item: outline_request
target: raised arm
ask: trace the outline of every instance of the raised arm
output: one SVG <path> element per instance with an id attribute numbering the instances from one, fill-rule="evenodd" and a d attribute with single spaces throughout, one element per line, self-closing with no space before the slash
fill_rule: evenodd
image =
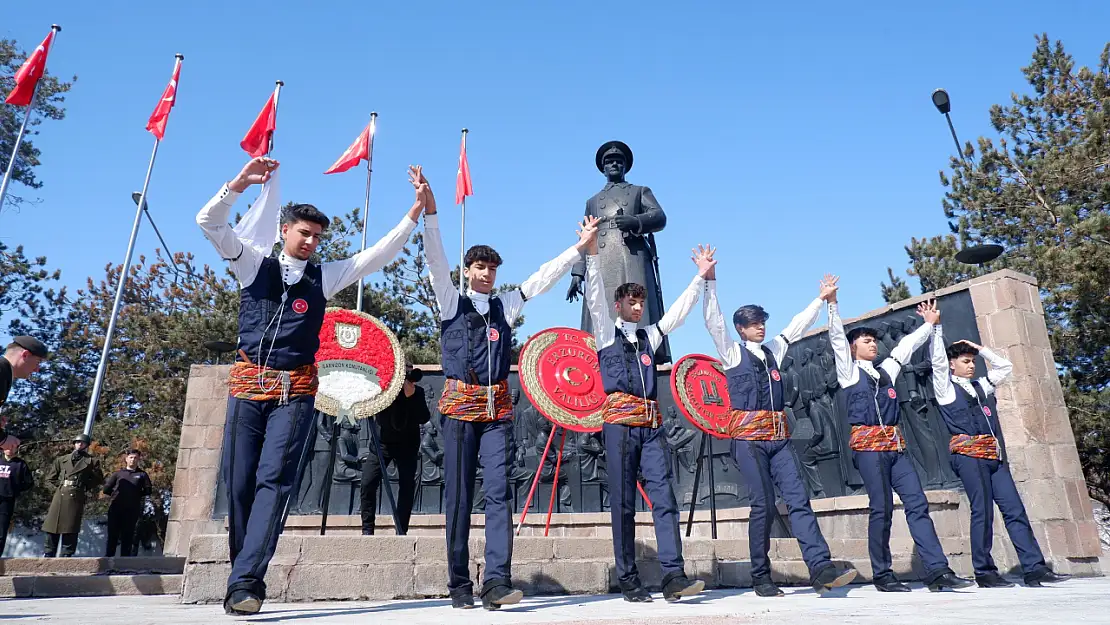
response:
<path id="1" fill-rule="evenodd" d="M 829 327 L 828 331 L 829 341 L 834 357 L 838 382 L 843 389 L 858 382 L 859 371 L 853 360 L 842 321 L 839 315 L 837 298 L 835 292 L 826 299 L 828 305 Z"/>
<path id="2" fill-rule="evenodd" d="M 939 322 L 940 314 L 935 305 L 935 300 L 929 300 L 918 305 L 917 313 L 924 318 L 925 323 L 907 336 L 903 337 L 891 351 L 891 355 L 880 364 L 887 372 L 893 381 L 897 377 L 903 365 L 909 361 L 913 354 L 927 342 L 933 331 L 934 326 Z"/>
<path id="3" fill-rule="evenodd" d="M 425 198 L 425 252 L 429 269 L 430 279 L 440 310 L 440 317 L 445 320 L 454 317 L 457 310 L 460 295 L 452 280 L 450 267 L 443 246 L 439 228 L 437 211 L 434 197 L 422 173 L 413 183 L 419 194 L 423 186 Z M 410 168 L 410 179 L 413 174 L 413 168 Z"/>
<path id="4" fill-rule="evenodd" d="M 1003 383 L 1012 375 L 1013 369 L 1013 364 L 1009 360 L 986 347 L 979 347 L 980 354 L 988 364 L 990 368 L 986 376 L 988 382 L 993 386 L 997 386 Z"/>
<path id="5" fill-rule="evenodd" d="M 592 249 L 587 252 L 586 259 L 586 282 L 585 295 L 587 307 L 589 311 L 596 344 L 596 350 L 600 350 L 612 344 L 615 340 L 615 325 L 606 311 L 606 306 L 609 301 L 605 291 L 605 287 L 600 268 L 600 262 L 595 242 Z"/>
<path id="6" fill-rule="evenodd" d="M 325 297 L 329 299 L 336 293 L 366 276 L 379 270 L 393 259 L 406 243 L 425 204 L 425 198 L 430 192 L 426 182 L 416 188 L 416 196 L 412 206 L 398 224 L 375 244 L 352 257 L 344 260 L 326 263 L 322 267 L 322 275 Z M 413 168 L 418 173 L 420 167 Z"/>
<path id="7" fill-rule="evenodd" d="M 956 396 L 951 379 L 949 364 L 947 357 L 942 326 L 938 325 L 933 327 L 931 360 L 932 370 L 932 383 L 938 404 L 947 405 L 953 402 Z"/>
<path id="8" fill-rule="evenodd" d="M 220 189 L 199 212 L 196 217 L 196 222 L 222 258 L 229 262 L 231 271 L 235 275 L 241 286 L 248 286 L 254 281 L 263 258 L 257 250 L 239 238 L 228 222 L 230 210 L 241 194 L 252 185 L 268 183 L 276 173 L 280 163 L 272 159 L 260 157 L 248 162 L 238 175 Z M 267 194 L 261 201 L 278 202 L 280 198 Z"/>
<path id="9" fill-rule="evenodd" d="M 716 279 L 706 279 L 705 286 L 705 298 L 703 304 L 703 314 L 706 327 L 711 336 L 720 358 L 725 368 L 731 368 L 739 365 L 743 357 L 743 347 L 733 340 L 727 328 L 723 314 L 720 309 L 716 291 Z"/>
<path id="10" fill-rule="evenodd" d="M 707 244 L 703 246 L 699 244 L 696 250 L 692 250 L 693 255 L 691 259 L 697 267 L 697 273 L 691 282 L 678 298 L 666 311 L 654 326 L 655 331 L 649 331 L 648 336 L 653 350 L 657 350 L 662 342 L 664 336 L 671 333 L 683 325 L 686 318 L 697 302 L 701 292 L 709 276 L 715 276 L 714 270 L 717 262 L 713 257 L 716 249 Z"/>
<path id="11" fill-rule="evenodd" d="M 597 228 L 598 218 L 586 217 L 579 225 L 579 241 L 552 260 L 545 263 L 533 274 L 521 284 L 519 292 L 507 293 L 500 296 L 505 306 L 506 319 L 512 322 L 520 315 L 525 302 L 548 291 L 566 274 L 588 246 L 588 238 L 597 236 Z"/>
<path id="12" fill-rule="evenodd" d="M 831 274 L 826 274 L 823 279 L 819 281 L 819 296 L 812 301 L 802 312 L 795 316 L 783 331 L 771 340 L 769 347 L 777 362 L 781 363 L 790 345 L 802 337 L 816 321 L 820 313 L 822 303 L 838 289 L 837 284 L 839 277 Z"/>

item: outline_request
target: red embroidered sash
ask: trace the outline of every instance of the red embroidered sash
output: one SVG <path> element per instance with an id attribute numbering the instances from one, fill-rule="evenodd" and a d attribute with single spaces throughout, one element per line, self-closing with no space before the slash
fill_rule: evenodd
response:
<path id="1" fill-rule="evenodd" d="M 489 422 L 512 418 L 513 408 L 507 379 L 492 386 L 494 405 L 491 417 L 488 401 L 491 386 L 468 384 L 455 379 L 446 379 L 442 395 L 438 403 L 438 410 L 446 417 L 462 421 L 481 422 Z"/>
<path id="2" fill-rule="evenodd" d="M 658 428 L 661 422 L 657 401 L 647 399 L 619 391 L 608 394 L 606 401 L 602 408 L 602 416 L 605 423 L 637 427 L 643 427 Z"/>
<path id="3" fill-rule="evenodd" d="M 904 440 L 898 427 L 876 425 L 872 426 L 862 425 L 853 425 L 851 430 L 850 443 L 850 449 L 854 451 L 903 451 L 905 447 Z"/>
<path id="4" fill-rule="evenodd" d="M 957 434 L 951 437 L 949 446 L 950 452 L 980 459 L 996 460 L 1000 458 L 1000 447 L 996 438 L 990 434 L 978 435 Z"/>
<path id="5" fill-rule="evenodd" d="M 761 441 L 771 441 L 784 440 L 789 437 L 789 429 L 785 412 L 779 411 L 757 410 L 759 411 L 730 410 L 729 414 L 728 433 L 731 438 L 742 440 Z"/>
<path id="6" fill-rule="evenodd" d="M 315 364 L 304 365 L 291 371 L 286 371 L 266 368 L 240 361 L 233 364 L 229 379 L 229 393 L 234 398 L 256 401 L 278 400 L 283 401 L 293 397 L 306 395 L 315 396 L 318 386 L 317 368 Z M 259 377 L 261 372 L 261 384 Z"/>

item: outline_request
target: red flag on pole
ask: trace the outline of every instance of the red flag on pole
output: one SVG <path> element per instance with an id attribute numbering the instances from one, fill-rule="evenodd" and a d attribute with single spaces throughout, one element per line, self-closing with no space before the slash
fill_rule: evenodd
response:
<path id="1" fill-rule="evenodd" d="M 183 57 L 179 53 L 175 66 L 172 77 L 164 91 L 155 109 L 148 120 L 146 127 L 159 140 L 163 139 L 166 126 L 170 112 L 176 101 L 176 93 Z"/>
<path id="2" fill-rule="evenodd" d="M 268 152 L 270 139 L 276 127 L 276 112 L 275 94 L 272 93 L 266 104 L 240 143 L 241 147 L 253 157 L 263 156 Z"/>
<path id="3" fill-rule="evenodd" d="M 473 191 L 466 150 L 465 134 L 464 134 L 461 145 L 458 170 L 456 184 L 456 204 L 461 204 L 466 196 L 473 196 Z"/>
<path id="4" fill-rule="evenodd" d="M 27 106 L 31 104 L 37 83 L 44 74 L 48 54 L 55 32 L 53 29 L 18 70 L 14 78 L 16 84 L 5 100 L 6 103 L 19 106 Z"/>
<path id="5" fill-rule="evenodd" d="M 370 122 L 355 141 L 345 151 L 333 165 L 323 173 L 328 174 L 345 172 L 358 164 L 363 160 L 369 160 L 369 155 L 371 139 L 371 127 L 373 122 Z"/>

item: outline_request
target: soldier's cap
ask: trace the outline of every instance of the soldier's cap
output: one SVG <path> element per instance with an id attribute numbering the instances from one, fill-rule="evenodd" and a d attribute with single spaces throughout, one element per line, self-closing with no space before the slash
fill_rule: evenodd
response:
<path id="1" fill-rule="evenodd" d="M 86 434 L 82 433 L 82 434 L 77 435 L 73 438 L 73 442 L 83 442 L 87 445 L 91 443 L 90 437 Z"/>
<path id="2" fill-rule="evenodd" d="M 28 351 L 35 356 L 44 359 L 48 357 L 48 351 L 46 346 L 40 341 L 32 336 L 24 335 L 14 337 L 13 342 Z"/>
<path id="3" fill-rule="evenodd" d="M 605 156 L 611 153 L 617 153 L 622 155 L 625 161 L 626 172 L 631 170 L 633 162 L 633 154 L 628 145 L 623 142 L 614 140 L 604 143 L 598 150 L 595 157 L 596 168 L 603 173 L 603 161 Z"/>

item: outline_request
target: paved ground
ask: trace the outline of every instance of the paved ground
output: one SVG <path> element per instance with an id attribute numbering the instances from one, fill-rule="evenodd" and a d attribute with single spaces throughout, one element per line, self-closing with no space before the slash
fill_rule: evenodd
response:
<path id="1" fill-rule="evenodd" d="M 545 623 L 588 625 L 629 625 L 640 622 L 655 625 L 719 625 L 746 623 L 806 625 L 804 619 L 815 622 L 913 625 L 919 623 L 969 624 L 982 625 L 1009 623 L 1110 623 L 1110 578 L 1074 580 L 1048 589 L 1020 588 L 931 593 L 917 585 L 912 593 L 880 595 L 872 586 L 849 586 L 847 592 L 821 598 L 808 589 L 788 589 L 786 598 L 760 599 L 749 590 L 717 590 L 678 604 L 665 604 L 658 595 L 652 604 L 634 605 L 623 602 L 618 595 L 542 597 L 528 598 L 518 606 L 491 613 L 481 610 L 453 611 L 445 600 L 265 605 L 263 614 L 237 620 L 223 615 L 221 606 L 195 606 L 178 604 L 175 597 L 122 597 L 54 599 L 16 599 L 0 601 L 0 620 L 16 623 L 95 623 L 99 625 L 165 625 L 243 623 L 418 625 L 467 625 Z"/>

